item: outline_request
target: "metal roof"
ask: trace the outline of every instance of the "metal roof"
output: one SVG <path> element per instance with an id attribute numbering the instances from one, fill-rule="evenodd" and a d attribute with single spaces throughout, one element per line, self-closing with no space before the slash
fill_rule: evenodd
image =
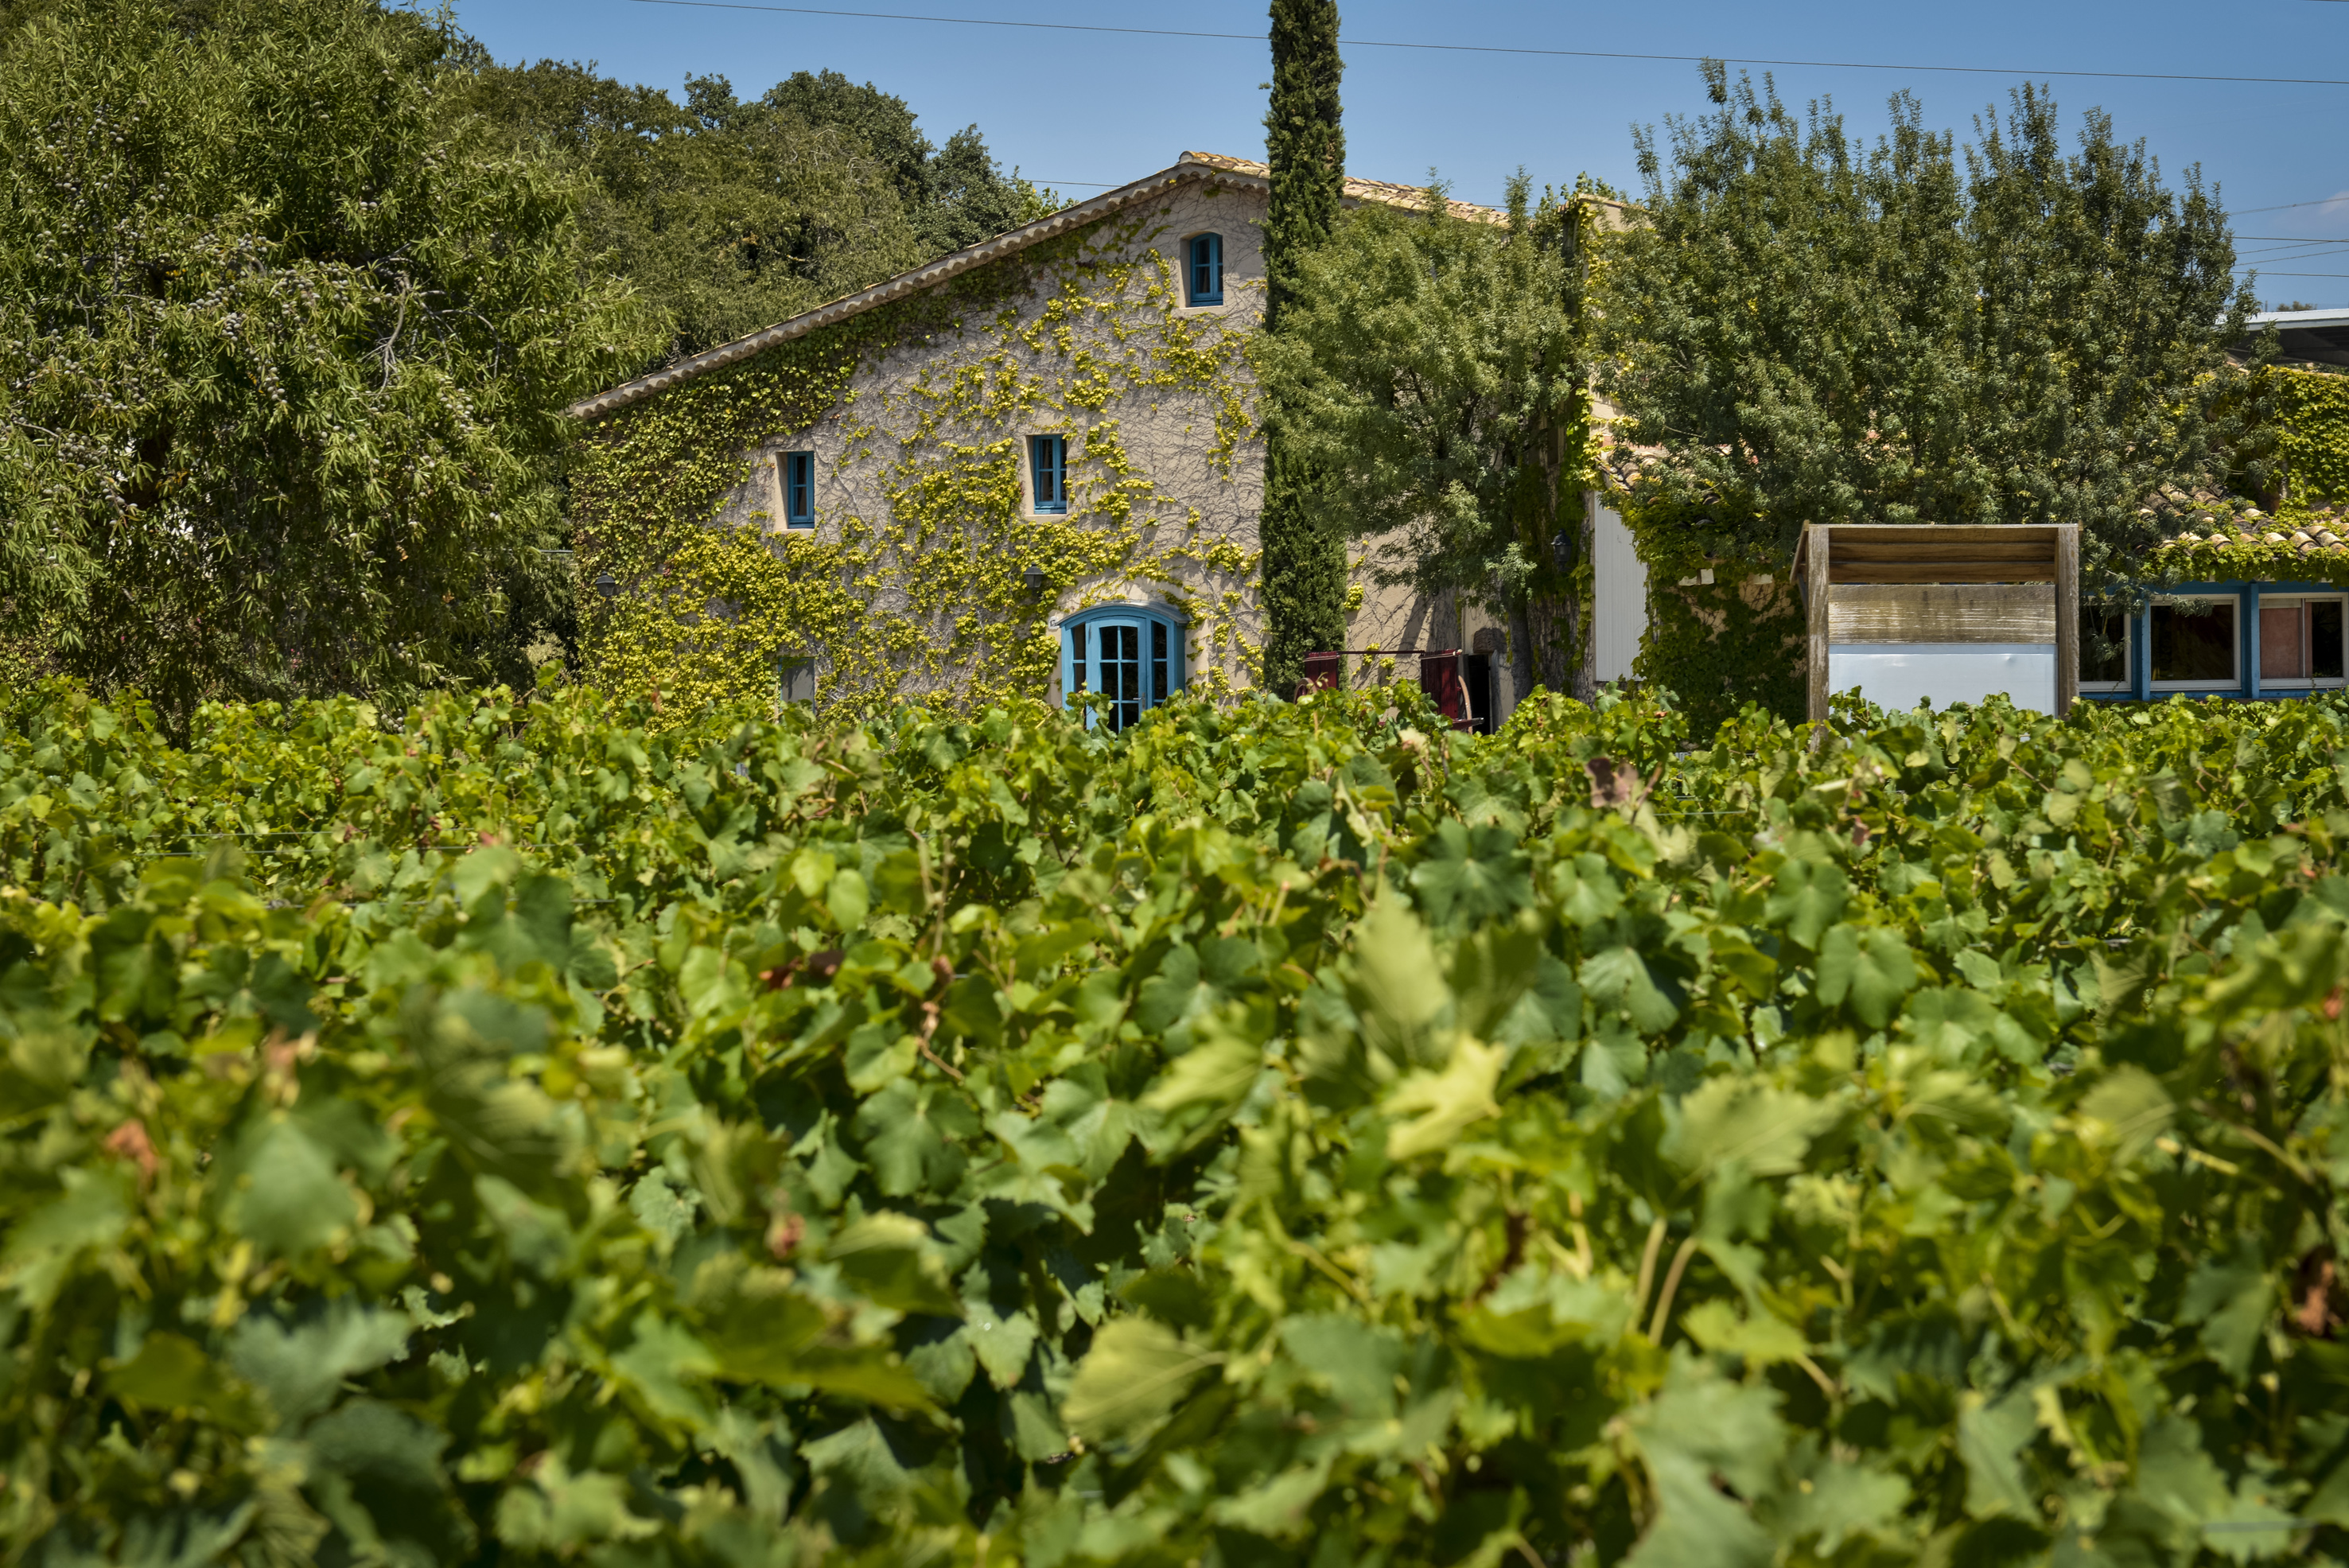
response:
<path id="1" fill-rule="evenodd" d="M 2349 367 L 2349 307 L 2329 309 L 2261 313 L 2248 318 L 2254 330 L 2271 327 L 2277 330 L 2281 342 L 2281 357 L 2285 360 L 2319 363 Z"/>

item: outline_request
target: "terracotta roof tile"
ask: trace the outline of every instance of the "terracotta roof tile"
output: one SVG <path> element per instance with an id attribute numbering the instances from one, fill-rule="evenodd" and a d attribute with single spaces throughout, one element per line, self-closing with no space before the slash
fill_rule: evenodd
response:
<path id="1" fill-rule="evenodd" d="M 1424 207 L 1425 188 L 1386 182 L 1367 180 L 1350 175 L 1344 179 L 1344 193 L 1354 200 L 1416 211 Z M 1270 174 L 1268 164 L 1227 155 L 1185 151 L 1183 161 L 1199 163 L 1257 180 L 1268 181 Z M 1497 223 L 1506 222 L 1506 213 L 1496 209 L 1457 201 L 1446 202 L 1453 215 L 1469 221 Z"/>

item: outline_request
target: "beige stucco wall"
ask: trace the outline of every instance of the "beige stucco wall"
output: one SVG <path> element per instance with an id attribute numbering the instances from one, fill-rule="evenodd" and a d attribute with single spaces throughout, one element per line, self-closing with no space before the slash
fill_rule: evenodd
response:
<path id="1" fill-rule="evenodd" d="M 1083 577 L 1059 593 L 1049 624 L 1056 637 L 1066 616 L 1109 603 L 1187 607 L 1191 682 L 1233 695 L 1252 685 L 1251 659 L 1264 634 L 1255 584 L 1264 477 L 1262 439 L 1254 427 L 1255 389 L 1241 350 L 1264 309 L 1261 190 L 1198 178 L 1102 221 L 1090 234 L 1089 266 L 1057 265 L 990 315 L 984 328 L 905 343 L 859 367 L 845 401 L 812 429 L 773 431 L 748 483 L 730 499 L 720 521 L 767 528 L 779 552 L 887 514 L 887 464 L 925 443 L 976 449 L 1015 441 L 1023 518 L 1032 510 L 1025 438 L 1056 431 L 1067 436 L 1071 522 L 1100 528 L 1135 527 L 1148 560 L 1144 573 Z M 1350 625 L 1350 648 L 1461 647 L 1461 619 L 1450 603 L 1379 586 L 1358 572 L 1364 597 Z M 1203 232 L 1224 237 L 1224 304 L 1193 308 L 1180 305 L 1185 240 Z M 815 452 L 817 526 L 812 535 L 783 530 L 779 452 Z M 1216 386 L 1202 386 L 1161 373 L 1173 349 L 1225 357 Z M 875 583 L 867 614 L 903 618 L 915 612 L 905 587 Z M 1219 415 L 1229 424 L 1228 391 L 1236 391 L 1250 422 L 1228 452 L 1217 452 Z M 1071 310 L 1061 285 L 1088 278 L 1096 308 Z M 1102 264 L 1129 263 L 1119 298 L 1103 298 Z M 1112 470 L 1090 432 L 1109 429 L 1124 462 Z M 907 685 L 908 696 L 954 686 L 952 670 Z M 1416 661 L 1403 659 L 1396 673 L 1412 680 Z M 1362 679 L 1378 678 L 1373 660 L 1363 662 Z"/>

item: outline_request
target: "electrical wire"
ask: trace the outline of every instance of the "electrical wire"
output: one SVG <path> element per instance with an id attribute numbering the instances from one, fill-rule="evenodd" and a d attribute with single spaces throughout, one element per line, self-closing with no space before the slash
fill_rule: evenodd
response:
<path id="1" fill-rule="evenodd" d="M 2341 192 L 2326 198 L 2268 207 L 2242 209 L 2229 214 L 2237 217 L 2257 213 L 2339 203 L 2349 204 L 2349 192 Z"/>
<path id="2" fill-rule="evenodd" d="M 1377 40 L 1340 37 L 1340 47 L 1599 59 L 1697 63 L 1717 58 L 1730 64 L 1825 68 L 2271 85 L 2349 86 L 2349 78 L 2301 78 L 2095 70 L 2022 70 L 2001 67 L 1682 55 Z M 632 0 L 632 3 L 795 15 L 1040 30 L 1263 42 L 1264 34 L 1166 29 L 772 5 L 743 0 Z"/>

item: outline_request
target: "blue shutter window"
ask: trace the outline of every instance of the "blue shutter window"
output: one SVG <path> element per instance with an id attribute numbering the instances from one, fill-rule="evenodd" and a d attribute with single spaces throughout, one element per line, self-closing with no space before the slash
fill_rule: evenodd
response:
<path id="1" fill-rule="evenodd" d="M 1066 440 L 1062 435 L 1039 435 L 1030 438 L 1033 510 L 1039 514 L 1065 514 L 1068 510 L 1065 470 L 1066 464 Z"/>
<path id="2" fill-rule="evenodd" d="M 1067 663 L 1064 673 L 1065 700 L 1070 707 L 1082 706 L 1089 694 L 1096 699 L 1085 722 L 1117 732 L 1137 722 L 1147 710 L 1166 701 L 1184 686 L 1182 627 L 1159 611 L 1133 607 L 1104 607 L 1072 619 L 1066 628 Z"/>
<path id="3" fill-rule="evenodd" d="M 809 451 L 782 453 L 786 526 L 794 529 L 812 529 L 814 525 L 812 496 L 813 487 L 813 453 Z"/>
<path id="4" fill-rule="evenodd" d="M 1192 237 L 1188 243 L 1188 303 L 1194 306 L 1223 304 L 1223 263 L 1220 235 L 1202 234 Z"/>

